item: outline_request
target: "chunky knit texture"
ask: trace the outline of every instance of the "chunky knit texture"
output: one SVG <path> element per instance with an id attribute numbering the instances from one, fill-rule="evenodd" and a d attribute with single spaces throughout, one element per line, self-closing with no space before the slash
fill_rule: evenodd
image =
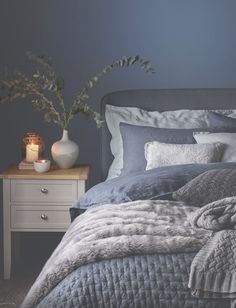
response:
<path id="1" fill-rule="evenodd" d="M 236 299 L 236 230 L 236 197 L 230 197 L 213 202 L 196 211 L 195 213 L 190 214 L 190 220 L 194 226 L 211 230 L 216 231 L 212 237 L 198 253 L 192 262 L 189 283 L 189 287 L 193 290 L 193 294 L 200 297 L 215 298 L 229 298 Z M 236 300 L 234 300 L 233 308 L 236 304 Z"/>
<path id="2" fill-rule="evenodd" d="M 175 192 L 173 194 L 174 199 L 198 206 L 203 206 L 213 201 L 227 197 L 236 196 L 236 170 L 232 169 L 216 169 L 207 171 L 199 175 Z"/>

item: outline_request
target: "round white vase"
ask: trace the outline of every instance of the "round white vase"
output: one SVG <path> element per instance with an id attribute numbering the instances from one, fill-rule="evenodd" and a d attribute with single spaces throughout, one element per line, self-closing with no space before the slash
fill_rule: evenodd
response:
<path id="1" fill-rule="evenodd" d="M 63 169 L 67 169 L 73 167 L 75 164 L 77 160 L 79 153 L 79 148 L 77 144 L 69 139 L 68 132 L 67 130 L 63 130 L 63 135 L 61 139 L 53 144 L 51 150 L 52 157 L 53 159 L 59 167 Z"/>

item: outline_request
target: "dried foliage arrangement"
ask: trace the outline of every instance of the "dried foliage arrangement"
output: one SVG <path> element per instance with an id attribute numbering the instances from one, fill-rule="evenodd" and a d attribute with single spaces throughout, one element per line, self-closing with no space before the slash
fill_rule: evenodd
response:
<path id="1" fill-rule="evenodd" d="M 35 71 L 30 77 L 20 71 L 16 71 L 12 74 L 0 81 L 0 103 L 3 103 L 16 100 L 16 99 L 21 98 L 30 97 L 33 104 L 37 110 L 45 112 L 44 117 L 45 121 L 49 122 L 53 122 L 60 127 L 67 130 L 71 121 L 78 113 L 84 114 L 94 119 L 98 127 L 101 125 L 102 121 L 101 115 L 97 112 L 95 112 L 87 102 L 89 98 L 89 92 L 101 77 L 110 72 L 114 69 L 119 67 L 124 68 L 124 67 L 128 68 L 136 64 L 147 73 L 154 73 L 154 69 L 151 67 L 150 62 L 143 59 L 139 56 L 123 57 L 111 64 L 106 66 L 98 73 L 87 81 L 82 89 L 78 93 L 68 108 L 65 103 L 64 96 L 64 79 L 56 73 L 51 60 L 43 56 L 35 55 L 31 52 L 27 52 L 27 57 L 35 63 Z"/>

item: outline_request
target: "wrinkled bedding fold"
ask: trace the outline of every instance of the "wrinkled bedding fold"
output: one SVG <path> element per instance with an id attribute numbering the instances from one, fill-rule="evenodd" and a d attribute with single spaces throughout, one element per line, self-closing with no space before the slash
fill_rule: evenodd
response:
<path id="1" fill-rule="evenodd" d="M 198 164 L 190 164 L 160 167 L 123 176 L 100 183 L 96 185 L 89 190 L 78 200 L 74 206 L 74 208 L 87 208 L 96 205 L 105 204 L 107 203 L 116 204 L 138 200 L 147 200 L 149 199 L 156 200 L 160 199 L 171 200 L 172 193 L 203 172 L 214 169 L 236 169 L 236 163 L 220 163 Z"/>

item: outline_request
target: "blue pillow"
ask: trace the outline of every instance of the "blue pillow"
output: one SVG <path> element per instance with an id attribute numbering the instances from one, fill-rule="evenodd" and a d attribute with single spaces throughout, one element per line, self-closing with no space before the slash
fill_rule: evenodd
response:
<path id="1" fill-rule="evenodd" d="M 209 125 L 210 129 L 215 129 L 224 131 L 229 132 L 236 132 L 236 119 L 231 117 L 226 116 L 213 112 L 210 111 L 208 115 Z"/>
<path id="2" fill-rule="evenodd" d="M 120 125 L 120 129 L 123 142 L 123 168 L 120 175 L 130 174 L 135 172 L 144 171 L 147 163 L 144 154 L 144 146 L 147 142 L 158 141 L 163 143 L 180 144 L 192 144 L 197 143 L 193 137 L 193 132 L 200 131 L 207 131 L 203 129 L 172 129 L 151 127 L 143 126 L 139 126 L 122 123 Z"/>

